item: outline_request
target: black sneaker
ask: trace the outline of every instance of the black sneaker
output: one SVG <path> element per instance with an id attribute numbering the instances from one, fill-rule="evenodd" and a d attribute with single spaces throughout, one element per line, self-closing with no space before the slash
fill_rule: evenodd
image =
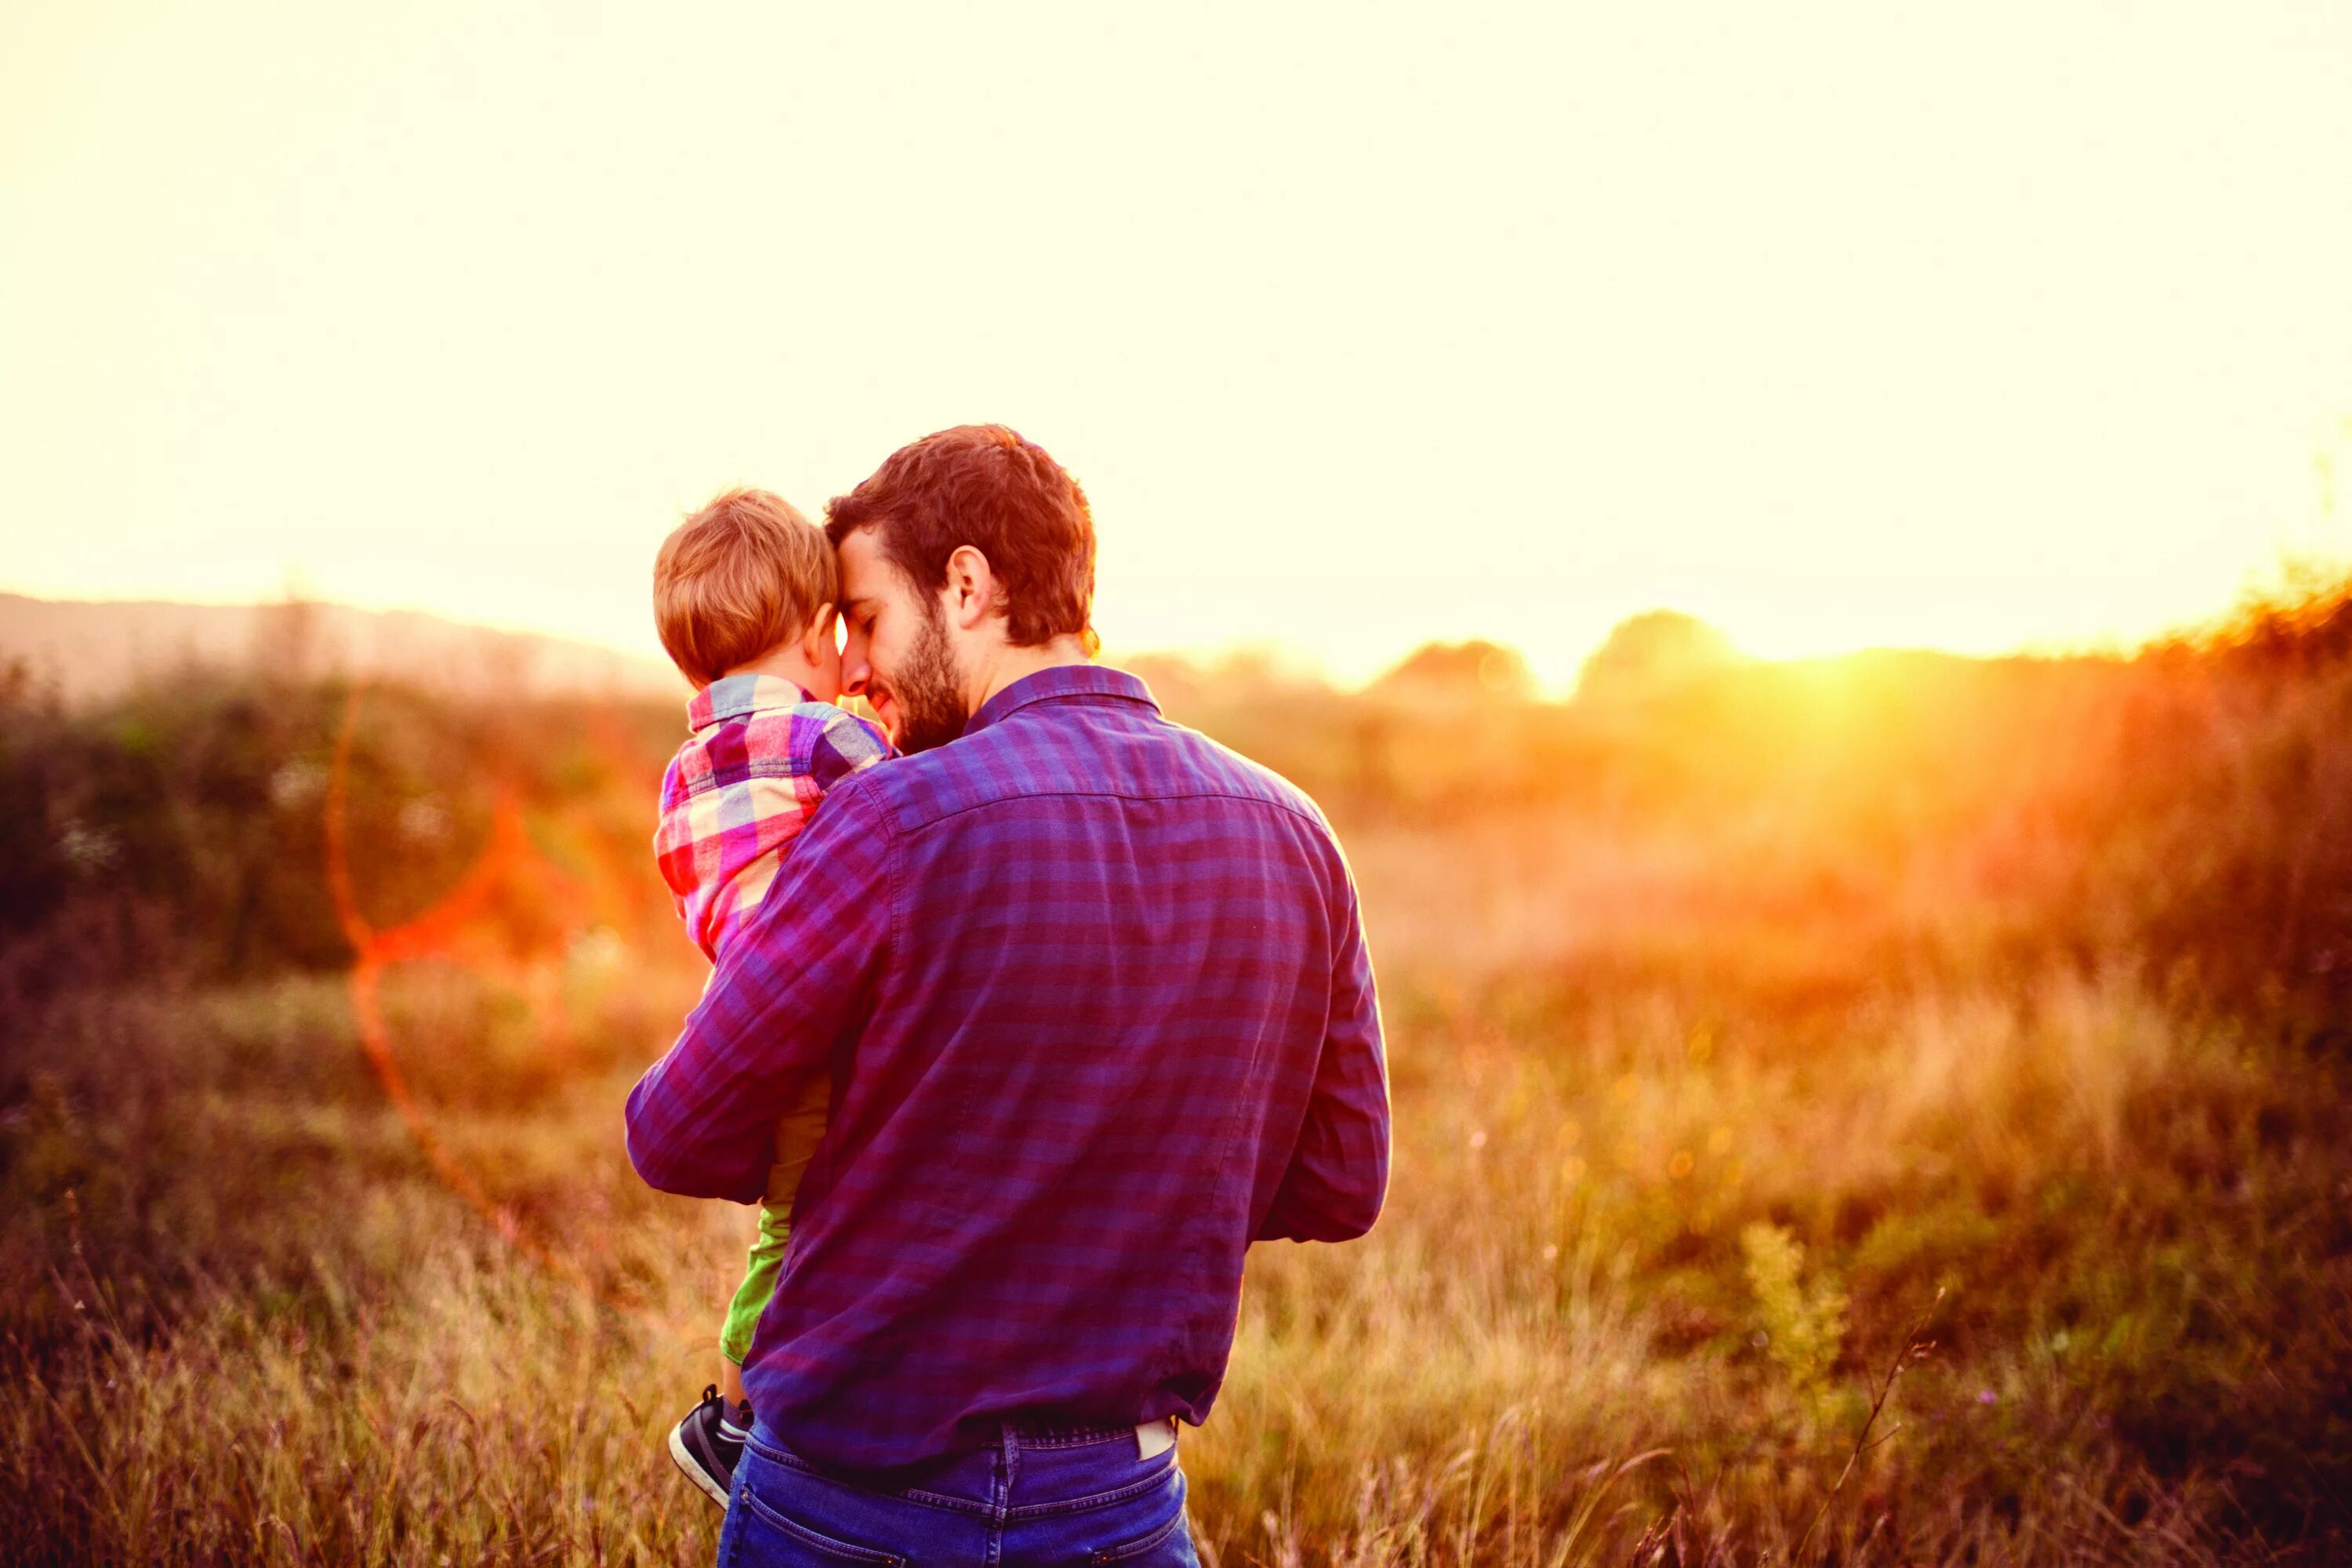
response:
<path id="1" fill-rule="evenodd" d="M 715 1385 L 708 1385 L 702 1401 L 684 1417 L 670 1432 L 667 1444 L 672 1457 L 689 1479 L 723 1509 L 730 1502 L 732 1476 L 744 1445 L 740 1437 L 730 1437 L 721 1429 L 721 1421 L 730 1414 Z M 737 1426 L 748 1429 L 751 1417 L 751 1405 L 743 1403 L 734 1413 Z"/>

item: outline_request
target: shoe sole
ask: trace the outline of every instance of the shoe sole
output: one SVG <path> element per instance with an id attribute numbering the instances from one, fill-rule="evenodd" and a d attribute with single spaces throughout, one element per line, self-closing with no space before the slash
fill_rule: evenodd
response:
<path id="1" fill-rule="evenodd" d="M 669 1433 L 667 1446 L 674 1461 L 691 1482 L 723 1510 L 730 1505 L 729 1491 L 718 1483 L 698 1463 L 684 1443 L 682 1426 L 673 1427 Z"/>

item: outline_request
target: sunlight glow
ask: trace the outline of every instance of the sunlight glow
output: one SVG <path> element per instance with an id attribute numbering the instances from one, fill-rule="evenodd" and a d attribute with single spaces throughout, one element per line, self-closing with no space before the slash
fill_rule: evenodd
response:
<path id="1" fill-rule="evenodd" d="M 16 6 L 0 26 L 0 588 L 67 596 L 250 600 L 299 574 L 321 595 L 656 650 L 646 598 L 654 544 L 680 514 L 730 481 L 763 483 L 814 511 L 904 441 L 952 422 L 1003 418 L 1046 445 L 1087 485 L 1103 534 L 1100 628 L 1118 649 L 1273 643 L 1349 681 L 1428 639 L 1483 637 L 1518 646 L 1555 689 L 1619 618 L 1663 604 L 1714 621 L 1749 654 L 1785 658 L 1891 642 L 1977 651 L 2121 642 L 2220 611 L 2284 553 L 2352 554 L 2340 494 L 2352 466 L 2351 9 L 1983 5 L 1929 16 L 1868 5 L 1441 12 L 1388 7 L 930 13 L 510 11 L 439 4 L 360 13 L 265 0 L 238 6 Z"/>

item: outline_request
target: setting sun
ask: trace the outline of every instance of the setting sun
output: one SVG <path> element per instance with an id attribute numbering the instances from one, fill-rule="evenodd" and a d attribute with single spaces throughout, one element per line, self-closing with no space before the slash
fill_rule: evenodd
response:
<path id="1" fill-rule="evenodd" d="M 2352 5 L 2303 0 L 1746 4 L 673 6 L 89 0 L 0 8 L 0 1541 L 22 1567 L 684 1563 L 956 1568 L 2107 1568 L 2352 1563 Z"/>
<path id="2" fill-rule="evenodd" d="M 0 255 L 15 285 L 0 301 L 0 588 L 56 596 L 257 600 L 283 588 L 653 650 L 645 585 L 654 542 L 720 487 L 753 481 L 814 510 L 908 438 L 968 419 L 1007 420 L 1062 457 L 1089 489 L 1102 530 L 1101 628 L 1115 650 L 1265 644 L 1356 681 L 1431 638 L 1483 636 L 1519 646 L 1555 689 L 1617 619 L 1661 604 L 1699 615 L 1763 657 L 1906 642 L 1975 651 L 2126 640 L 2220 611 L 2284 552 L 2342 556 L 2352 542 L 2332 491 L 2352 398 L 2352 209 L 2338 198 L 2352 133 L 2352 13 L 1979 6 L 1938 19 L 1860 5 L 1697 14 L 1216 9 L 1179 13 L 838 13 L 813 24 L 760 6 L 680 18 L 436 5 L 349 19 L 270 4 L 18 9 L 0 28 Z"/>

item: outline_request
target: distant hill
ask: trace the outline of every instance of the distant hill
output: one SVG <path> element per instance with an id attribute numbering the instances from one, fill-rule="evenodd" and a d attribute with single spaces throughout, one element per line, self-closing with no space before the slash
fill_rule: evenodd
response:
<path id="1" fill-rule="evenodd" d="M 459 695 L 588 693 L 682 698 L 687 689 L 674 670 L 660 661 L 579 641 L 496 630 L 415 612 L 373 612 L 306 600 L 241 605 L 203 605 L 158 601 L 60 601 L 0 593 L 0 668 L 22 660 L 40 687 L 54 689 L 70 707 L 103 700 L 139 682 L 187 668 L 263 669 L 297 679 L 340 672 L 398 679 Z"/>

